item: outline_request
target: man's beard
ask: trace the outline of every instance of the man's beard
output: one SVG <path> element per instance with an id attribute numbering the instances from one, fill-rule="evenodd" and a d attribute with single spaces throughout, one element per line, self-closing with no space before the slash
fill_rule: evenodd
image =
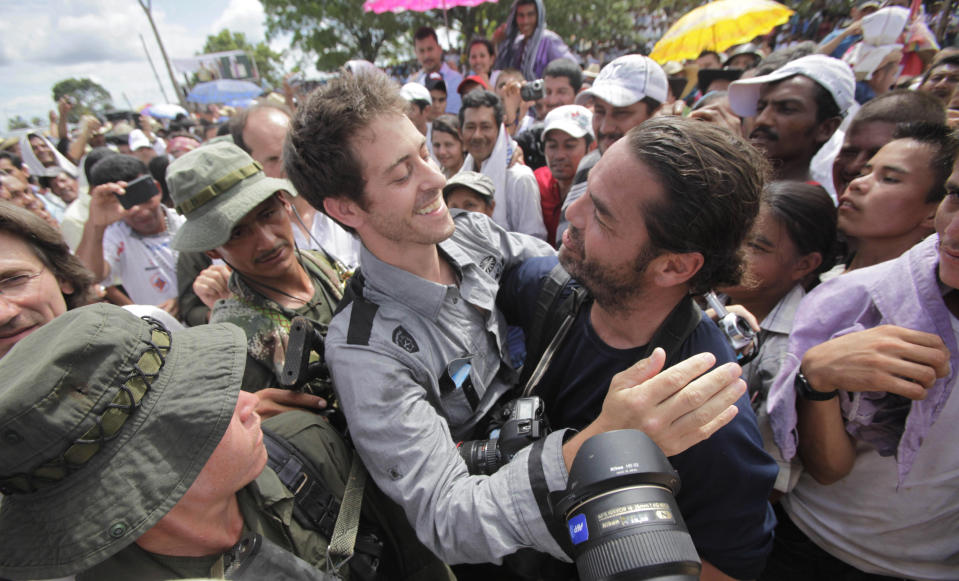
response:
<path id="1" fill-rule="evenodd" d="M 607 265 L 573 255 L 571 251 L 561 249 L 559 253 L 559 261 L 569 274 L 588 290 L 597 304 L 608 311 L 629 311 L 631 300 L 644 291 L 643 275 L 651 261 L 660 254 L 653 246 L 647 242 L 630 267 L 623 266 L 612 272 Z M 576 239 L 583 235 L 570 225 L 570 237 Z"/>

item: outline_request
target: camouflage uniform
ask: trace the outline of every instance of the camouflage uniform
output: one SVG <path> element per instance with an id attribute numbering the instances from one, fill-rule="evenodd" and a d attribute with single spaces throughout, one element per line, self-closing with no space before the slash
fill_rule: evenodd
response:
<path id="1" fill-rule="evenodd" d="M 244 522 L 244 530 L 256 532 L 321 570 L 326 570 L 326 552 L 328 541 L 322 534 L 303 527 L 293 516 L 294 497 L 272 469 L 266 468 L 256 479 L 236 494 Z M 388 546 L 393 548 L 388 557 L 392 570 L 383 572 L 390 578 L 418 581 L 454 579 L 448 568 L 420 544 L 401 510 L 373 486 L 366 486 L 362 508 L 365 521 L 379 523 Z M 296 411 L 282 414 L 264 421 L 263 426 L 286 439 L 309 457 L 320 470 L 324 485 L 341 500 L 350 470 L 351 452 L 330 424 L 312 413 Z M 174 557 L 151 553 L 133 543 L 105 561 L 77 575 L 77 581 L 126 581 L 132 579 L 147 581 L 183 578 L 207 578 L 220 556 L 190 557 Z"/>
<path id="2" fill-rule="evenodd" d="M 229 287 L 234 296 L 216 303 L 211 315 L 210 323 L 230 322 L 243 329 L 247 336 L 248 358 L 243 380 L 243 390 L 254 392 L 267 387 L 279 387 L 278 380 L 284 365 L 291 321 L 297 315 L 303 315 L 316 324 L 324 338 L 330 320 L 338 302 L 342 296 L 342 281 L 340 276 L 321 251 L 300 251 L 299 256 L 315 286 L 314 307 L 307 305 L 298 309 L 285 308 L 252 288 L 234 272 L 230 277 Z M 316 380 L 310 384 L 309 392 L 324 396 L 332 391 L 327 381 Z"/>

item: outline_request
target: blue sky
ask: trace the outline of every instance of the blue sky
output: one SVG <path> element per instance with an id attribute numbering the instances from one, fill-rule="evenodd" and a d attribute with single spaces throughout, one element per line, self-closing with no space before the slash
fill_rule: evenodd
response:
<path id="1" fill-rule="evenodd" d="M 139 35 L 142 34 L 168 96 L 174 97 L 157 45 L 146 17 L 137 0 L 34 0 L 18 3 L 4 0 L 0 31 L 0 132 L 6 132 L 8 118 L 19 114 L 27 118 L 39 116 L 46 120 L 47 114 L 54 106 L 50 88 L 60 80 L 71 77 L 90 77 L 110 91 L 117 108 L 127 108 L 127 99 L 133 107 L 162 102 L 163 98 L 143 50 Z M 152 13 L 168 54 L 172 58 L 191 56 L 201 49 L 207 36 L 224 28 L 244 32 L 252 42 L 264 40 L 263 13 L 259 0 L 152 0 Z M 274 48 L 286 48 L 279 42 L 273 44 Z"/>

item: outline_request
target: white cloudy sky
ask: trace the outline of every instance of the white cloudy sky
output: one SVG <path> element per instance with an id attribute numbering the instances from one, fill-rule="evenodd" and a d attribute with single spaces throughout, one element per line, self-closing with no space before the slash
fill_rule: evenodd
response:
<path id="1" fill-rule="evenodd" d="M 45 117 L 53 106 L 51 87 L 58 81 L 70 77 L 89 77 L 109 90 L 116 106 L 125 109 L 128 101 L 135 109 L 146 103 L 163 103 L 163 98 L 145 55 L 139 34 L 142 34 L 168 96 L 173 97 L 168 76 L 163 67 L 160 52 L 145 15 L 137 0 L 32 0 L 25 2 L 2 0 L 3 16 L 0 23 L 0 132 L 6 131 L 8 117 L 21 115 L 28 119 L 35 116 Z M 263 10 L 258 0 L 153 0 L 152 5 L 153 16 L 170 58 L 191 56 L 201 49 L 207 36 L 224 28 L 245 33 L 253 43 L 264 39 Z"/>

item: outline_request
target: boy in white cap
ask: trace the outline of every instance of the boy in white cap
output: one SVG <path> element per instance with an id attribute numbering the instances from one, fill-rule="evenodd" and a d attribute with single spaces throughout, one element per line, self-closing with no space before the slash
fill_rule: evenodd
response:
<path id="1" fill-rule="evenodd" d="M 570 191 L 578 166 L 593 144 L 592 112 L 580 105 L 565 105 L 553 109 L 545 118 L 543 135 L 544 149 L 547 165 L 534 171 L 540 188 L 542 213 L 547 230 L 547 241 L 556 246 L 562 233 L 558 228 L 563 203 Z"/>

